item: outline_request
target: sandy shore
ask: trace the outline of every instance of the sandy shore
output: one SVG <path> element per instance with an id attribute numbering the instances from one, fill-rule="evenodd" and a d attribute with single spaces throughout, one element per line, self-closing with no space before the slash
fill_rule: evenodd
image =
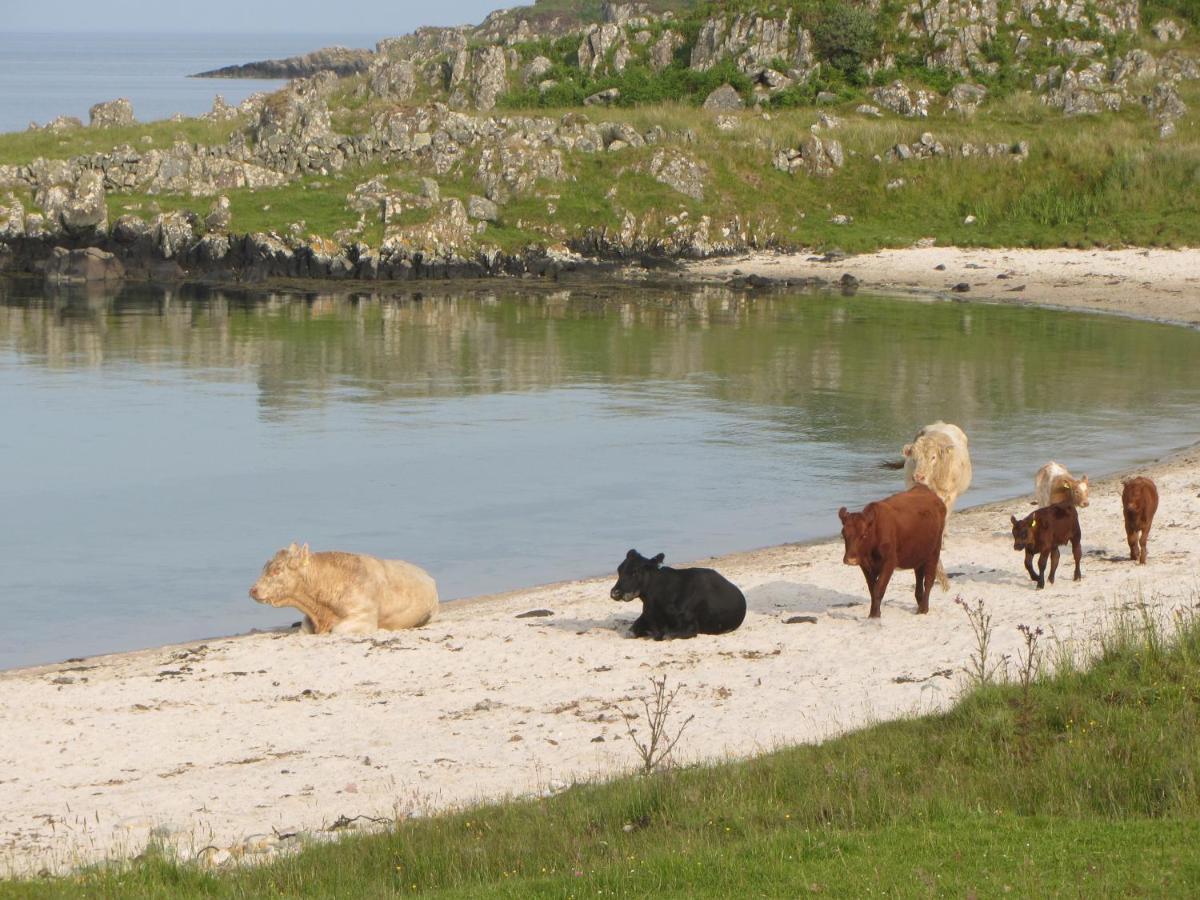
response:
<path id="1" fill-rule="evenodd" d="M 1071 583 L 1069 563 L 1057 584 L 1037 593 L 1010 544 L 1008 514 L 1029 512 L 1029 497 L 967 511 L 954 518 L 944 559 L 954 585 L 948 595 L 935 588 L 929 616 L 916 616 L 911 573 L 897 573 L 878 621 L 869 621 L 862 573 L 842 565 L 840 540 L 779 547 L 710 561 L 743 588 L 751 606 L 745 625 L 733 634 L 662 643 L 629 639 L 626 629 L 641 607 L 608 600 L 612 578 L 563 583 L 481 600 L 447 604 L 437 621 L 421 630 L 364 637 L 309 636 L 292 633 L 250 635 L 0 673 L 0 872 L 62 871 L 80 864 L 138 852 L 155 836 L 185 856 L 218 862 L 244 854 L 270 854 L 295 843 L 290 834 L 326 839 L 342 832 L 339 819 L 415 815 L 481 800 L 560 790 L 572 781 L 628 772 L 638 763 L 622 714 L 639 711 L 653 675 L 679 686 L 678 717 L 696 716 L 680 747 L 683 761 L 747 756 L 798 742 L 817 741 L 879 720 L 944 708 L 958 695 L 974 644 L 967 618 L 952 599 L 983 600 L 994 617 L 996 653 L 1016 653 L 1019 624 L 1041 625 L 1060 640 L 1083 646 L 1116 610 L 1142 600 L 1165 612 L 1200 601 L 1200 447 L 1141 470 L 1157 479 L 1162 497 L 1146 568 L 1128 562 L 1116 478 L 1094 482 L 1091 506 L 1083 511 L 1084 580 Z M 1030 280 L 1021 301 L 1106 308 L 1178 321 L 1200 322 L 1195 252 L 1164 255 L 1181 269 L 1155 277 L 1156 290 L 1142 290 L 1136 251 L 1072 255 L 1080 273 L 1069 291 L 1046 282 L 1035 291 L 1027 253 L 933 250 L 903 251 L 884 282 L 885 254 L 819 266 L 826 278 L 849 270 L 870 286 L 929 291 L 964 278 L 957 266 L 983 280 L 1004 266 Z M 760 265 L 807 271 L 807 262 L 766 256 Z M 1099 283 L 1119 270 L 1126 288 Z M 1084 293 L 1102 288 L 1110 298 L 1087 301 Z M 746 259 L 722 265 L 751 271 Z"/>
<path id="2" fill-rule="evenodd" d="M 739 274 L 785 278 L 816 276 L 836 281 L 845 272 L 859 279 L 863 288 L 893 293 L 946 294 L 965 300 L 1013 303 L 1101 311 L 1200 325 L 1200 249 L 1166 250 L 967 249 L 925 247 L 883 251 L 826 262 L 807 254 L 759 254 L 691 264 L 685 271 L 695 277 L 725 280 Z M 969 290 L 960 294 L 953 290 L 957 284 L 969 284 Z"/>

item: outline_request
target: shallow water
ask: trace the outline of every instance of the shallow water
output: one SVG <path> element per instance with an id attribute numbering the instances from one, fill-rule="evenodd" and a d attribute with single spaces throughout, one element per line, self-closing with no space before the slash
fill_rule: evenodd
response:
<path id="1" fill-rule="evenodd" d="M 445 599 L 613 571 L 629 546 L 676 561 L 834 534 L 838 506 L 855 507 L 902 487 L 900 474 L 878 468 L 923 424 L 941 417 L 962 424 L 970 435 L 976 479 L 961 505 L 1031 492 L 1033 471 L 1050 457 L 1092 477 L 1147 461 L 1194 441 L 1200 425 L 1200 332 L 1115 318 L 1020 308 L 812 294 L 750 298 L 719 290 L 670 292 L 585 285 L 553 292 L 510 285 L 366 294 L 247 292 L 126 286 L 118 294 L 46 293 L 39 282 L 0 282 L 0 505 L 1 668 L 289 624 L 299 615 L 257 605 L 245 594 L 266 558 L 289 541 L 409 559 L 432 571 Z"/>

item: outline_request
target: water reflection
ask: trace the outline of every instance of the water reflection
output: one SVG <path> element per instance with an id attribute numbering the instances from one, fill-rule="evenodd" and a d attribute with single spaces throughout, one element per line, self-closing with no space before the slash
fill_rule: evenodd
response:
<path id="1" fill-rule="evenodd" d="M 976 461 L 976 481 L 965 504 L 1028 491 L 1036 466 L 1052 456 L 1094 475 L 1158 455 L 1193 438 L 1198 420 L 1200 334 L 1166 326 L 1038 310 L 819 295 L 755 297 L 719 289 L 672 291 L 583 284 L 550 291 L 502 285 L 332 293 L 129 286 L 45 293 L 40 284 L 0 281 L 0 400 L 13 427 L 0 434 L 0 451 L 8 463 L 0 491 L 9 514 L 0 587 L 19 630 L 0 637 L 0 666 L 234 631 L 288 620 L 245 599 L 245 589 L 269 552 L 291 539 L 413 559 L 433 570 L 446 597 L 607 571 L 629 545 L 667 551 L 673 560 L 831 533 L 837 506 L 860 503 L 893 489 L 896 476 L 874 467 L 924 423 L 943 416 L 967 427 Z"/>

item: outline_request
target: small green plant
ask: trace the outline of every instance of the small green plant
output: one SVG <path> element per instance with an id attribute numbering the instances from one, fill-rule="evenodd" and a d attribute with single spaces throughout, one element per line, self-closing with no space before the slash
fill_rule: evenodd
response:
<path id="1" fill-rule="evenodd" d="M 1007 664 L 1007 657 L 1003 656 L 993 663 L 991 656 L 990 649 L 993 634 L 992 615 L 986 611 L 983 599 L 978 599 L 973 607 L 959 596 L 953 600 L 966 614 L 975 638 L 976 646 L 966 669 L 970 681 L 973 685 L 980 686 L 991 684 L 1000 668 Z"/>
<path id="2" fill-rule="evenodd" d="M 865 77 L 863 71 L 864 63 L 878 55 L 880 42 L 875 16 L 868 8 L 850 5 L 840 0 L 832 0 L 822 8 L 820 17 L 812 31 L 814 44 L 820 58 L 839 71 L 853 84 L 863 84 Z"/>

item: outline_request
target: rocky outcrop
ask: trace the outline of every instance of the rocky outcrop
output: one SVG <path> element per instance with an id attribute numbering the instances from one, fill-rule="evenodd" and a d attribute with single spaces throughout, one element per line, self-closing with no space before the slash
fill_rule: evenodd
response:
<path id="1" fill-rule="evenodd" d="M 43 210 L 47 224 L 53 230 L 61 230 L 68 235 L 75 237 L 89 237 L 103 233 L 107 230 L 108 217 L 102 176 L 94 171 L 82 171 L 74 183 L 69 185 L 53 185 L 39 190 L 35 196 L 35 202 Z"/>
<path id="2" fill-rule="evenodd" d="M 417 74 L 415 66 L 408 60 L 394 61 L 384 58 L 376 58 L 371 64 L 367 74 L 369 90 L 373 95 L 397 102 L 405 102 L 411 98 L 417 86 Z"/>
<path id="3" fill-rule="evenodd" d="M 367 71 L 374 57 L 373 51 L 335 46 L 284 59 L 266 60 L 224 67 L 195 74 L 190 77 L 205 78 L 218 78 L 291 79 L 308 77 L 324 72 L 329 72 L 339 76 L 347 76 Z"/>
<path id="4" fill-rule="evenodd" d="M 1003 159 L 1018 163 L 1024 162 L 1029 157 L 1030 147 L 1027 141 L 996 142 L 986 143 L 963 142 L 955 144 L 946 144 L 936 139 L 932 133 L 926 132 L 921 135 L 919 140 L 910 144 L 898 143 L 888 150 L 885 157 L 888 162 L 903 162 L 932 159 L 941 157 L 956 158 Z"/>
<path id="5" fill-rule="evenodd" d="M 928 116 L 930 104 L 934 97 L 930 92 L 918 89 L 911 89 L 902 81 L 897 80 L 890 85 L 872 90 L 871 95 L 875 102 L 901 116 L 923 118 Z"/>
<path id="6" fill-rule="evenodd" d="M 89 126 L 93 128 L 102 128 L 126 126 L 135 124 L 132 103 L 127 98 L 120 98 L 109 102 L 95 104 L 90 109 L 89 113 L 90 119 Z"/>
<path id="7" fill-rule="evenodd" d="M 738 92 L 730 84 L 725 84 L 711 92 L 703 103 L 703 109 L 722 112 L 736 111 L 744 107 L 744 103 Z"/>

